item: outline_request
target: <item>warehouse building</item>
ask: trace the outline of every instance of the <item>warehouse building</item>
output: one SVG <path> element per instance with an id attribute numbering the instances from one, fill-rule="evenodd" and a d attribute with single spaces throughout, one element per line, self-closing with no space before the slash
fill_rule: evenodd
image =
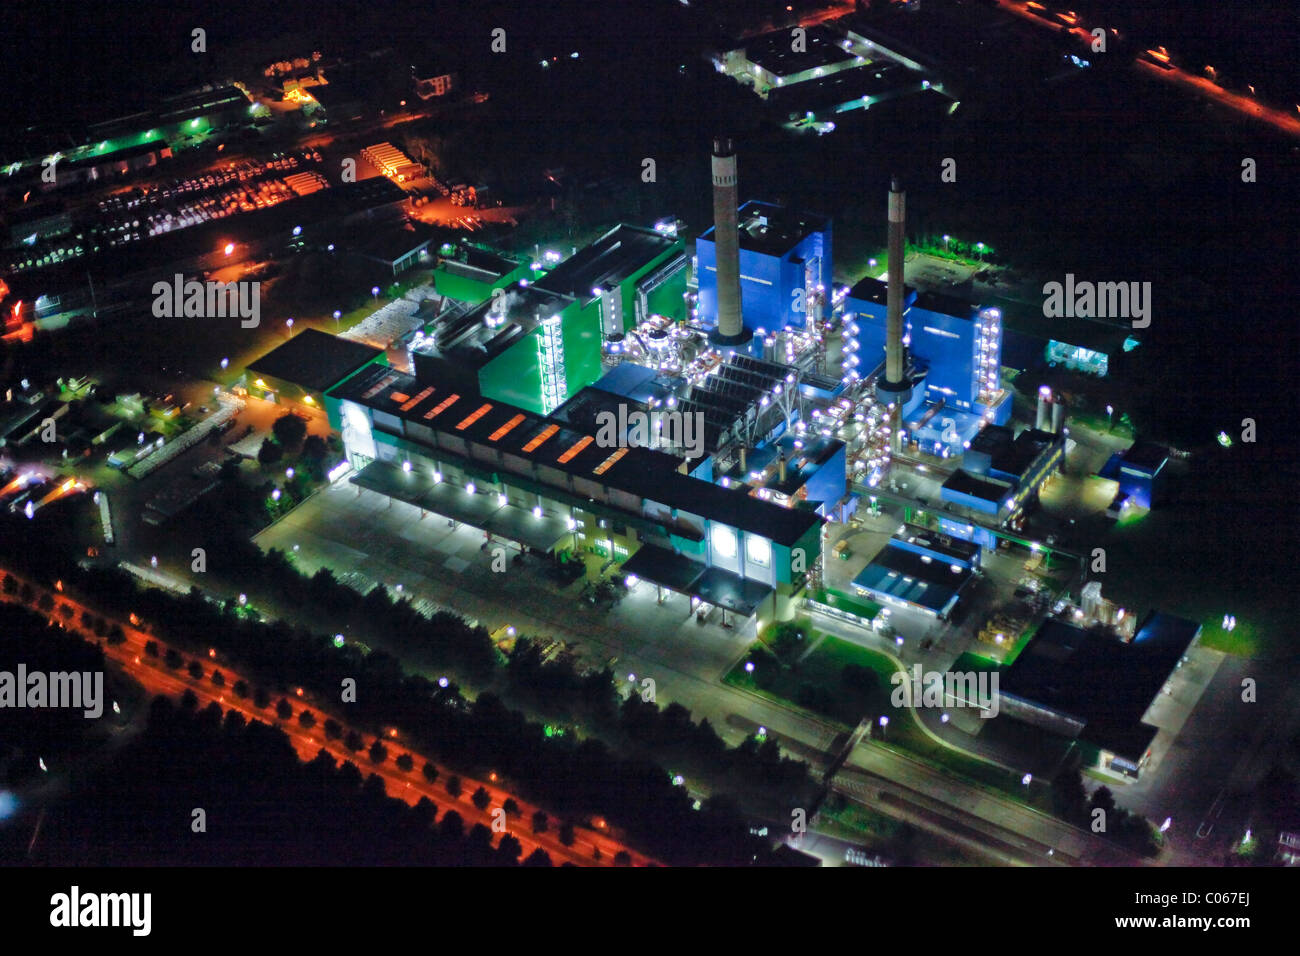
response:
<path id="1" fill-rule="evenodd" d="M 622 564 L 625 574 L 675 592 L 745 617 L 785 615 L 819 551 L 821 519 L 810 511 L 783 507 L 685 475 L 679 458 L 643 447 L 602 448 L 593 435 L 503 401 L 372 364 L 331 389 L 325 398 L 331 424 L 341 432 L 356 485 L 483 530 L 489 535 L 541 550 L 589 550 Z"/>
<path id="2" fill-rule="evenodd" d="M 1012 665 L 1000 677 L 1003 714 L 1082 742 L 1088 755 L 1097 765 L 1136 777 L 1149 758 L 1157 728 L 1143 721 L 1147 712 L 1174 670 L 1185 660 L 1202 627 L 1197 622 L 1154 611 L 1142 622 L 1131 641 L 1124 641 L 1101 629 L 1086 630 L 1053 618 L 1045 621 Z"/>

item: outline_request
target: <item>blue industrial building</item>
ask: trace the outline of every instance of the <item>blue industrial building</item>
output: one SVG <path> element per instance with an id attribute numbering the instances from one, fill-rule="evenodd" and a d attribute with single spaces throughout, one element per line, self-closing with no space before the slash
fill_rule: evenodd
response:
<path id="1" fill-rule="evenodd" d="M 1162 474 L 1168 460 L 1168 450 L 1151 442 L 1139 441 L 1123 452 L 1114 454 L 1099 473 L 1101 477 L 1117 481 L 1119 488 L 1119 497 L 1148 510 L 1159 501 L 1163 487 Z"/>
<path id="2" fill-rule="evenodd" d="M 950 538 L 916 526 L 905 526 L 853 580 L 853 587 L 860 594 L 883 604 L 917 609 L 944 620 L 952 613 L 979 565 L 981 547 L 966 541 Z"/>
<path id="3" fill-rule="evenodd" d="M 820 215 L 800 213 L 778 205 L 751 200 L 740 207 L 738 214 L 740 227 L 739 256 L 743 327 L 752 332 L 772 333 L 788 328 L 805 329 L 810 311 L 826 298 L 831 285 L 832 261 L 831 220 Z M 709 330 L 717 326 L 716 246 L 712 227 L 696 240 L 696 273 L 699 293 L 696 323 Z"/>
<path id="4" fill-rule="evenodd" d="M 1010 419 L 1011 396 L 1000 387 L 1001 347 L 1002 331 L 999 310 L 980 307 L 955 298 L 906 287 L 904 294 L 904 338 L 920 385 L 911 401 L 902 410 L 902 421 L 910 441 L 916 442 L 920 449 L 940 457 L 957 456 L 986 422 L 1001 424 Z M 851 289 L 844 302 L 845 323 L 854 343 L 857 372 L 865 376 L 878 368 L 884 357 L 887 302 L 887 283 L 867 276 Z"/>

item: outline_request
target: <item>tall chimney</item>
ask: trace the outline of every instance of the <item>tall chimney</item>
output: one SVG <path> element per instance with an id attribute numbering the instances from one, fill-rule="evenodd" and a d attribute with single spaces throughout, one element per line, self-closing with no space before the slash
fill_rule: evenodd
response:
<path id="1" fill-rule="evenodd" d="M 1036 416 L 1036 430 L 1047 431 L 1050 427 L 1050 422 L 1052 395 L 1050 386 L 1044 385 L 1039 388 Z"/>
<path id="2" fill-rule="evenodd" d="M 903 335 L 903 311 L 904 281 L 903 276 L 905 213 L 905 194 L 902 190 L 899 180 L 896 176 L 892 178 L 888 204 L 887 336 L 886 341 L 886 381 L 892 384 L 902 384 L 904 374 Z"/>
<path id="3" fill-rule="evenodd" d="M 891 446 L 896 454 L 902 449 L 901 426 L 903 407 L 912 396 L 913 384 L 908 376 L 906 356 L 903 344 L 903 303 L 905 291 L 903 276 L 905 213 L 905 195 L 896 175 L 891 181 L 888 205 L 888 246 L 886 360 L 884 377 L 876 380 L 877 399 L 884 404 L 893 406 L 890 418 Z"/>
<path id="4" fill-rule="evenodd" d="M 738 183 L 736 155 L 731 138 L 720 136 L 714 139 L 712 161 L 713 204 L 714 212 L 714 239 L 716 255 L 716 279 L 717 325 L 712 337 L 715 344 L 741 344 L 752 337 L 744 328 L 742 318 L 739 261 Z"/>

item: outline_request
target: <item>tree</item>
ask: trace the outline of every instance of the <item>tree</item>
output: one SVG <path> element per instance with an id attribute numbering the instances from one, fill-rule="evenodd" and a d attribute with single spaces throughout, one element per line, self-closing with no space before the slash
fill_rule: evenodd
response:
<path id="1" fill-rule="evenodd" d="M 559 833 L 560 842 L 567 847 L 573 846 L 576 841 L 576 836 L 574 828 L 571 823 L 566 821 L 560 826 Z"/>
<path id="2" fill-rule="evenodd" d="M 292 705 L 283 697 L 276 703 L 276 714 L 282 720 L 287 720 L 291 718 L 293 713 Z"/>
<path id="3" fill-rule="evenodd" d="M 197 661 L 191 661 L 187 667 L 190 676 L 197 680 L 201 680 L 204 675 L 204 670 L 201 664 Z"/>
<path id="4" fill-rule="evenodd" d="M 216 686 L 221 687 L 225 685 L 225 676 L 219 671 L 221 670 L 214 669 L 210 677 L 211 682 Z"/>
<path id="5" fill-rule="evenodd" d="M 233 686 L 233 690 L 236 695 L 241 698 L 248 698 L 250 690 L 246 681 L 242 679 L 235 681 Z"/>
<path id="6" fill-rule="evenodd" d="M 625 867 L 630 866 L 632 861 L 629 853 L 625 850 L 619 850 L 614 857 L 614 862 L 616 866 Z"/>
<path id="7" fill-rule="evenodd" d="M 198 699 L 192 689 L 187 688 L 182 695 L 182 708 L 187 711 L 192 712 L 197 709 Z"/>
<path id="8" fill-rule="evenodd" d="M 304 441 L 302 453 L 302 457 L 309 465 L 318 471 L 328 454 L 328 446 L 324 438 L 318 435 L 309 435 Z"/>
<path id="9" fill-rule="evenodd" d="M 548 816 L 543 810 L 537 810 L 532 817 L 532 831 L 536 834 L 541 834 L 547 832 L 548 826 Z"/>
<path id="10" fill-rule="evenodd" d="M 371 761 L 376 764 L 380 764 L 386 760 L 388 753 L 386 748 L 380 740 L 376 739 L 369 749 L 368 754 Z"/>
<path id="11" fill-rule="evenodd" d="M 164 661 L 167 667 L 174 669 L 180 668 L 184 662 L 180 653 L 173 648 L 169 648 L 164 655 Z"/>
<path id="12" fill-rule="evenodd" d="M 274 421 L 272 428 L 272 432 L 280 445 L 289 450 L 295 450 L 300 449 L 307 434 L 308 426 L 306 419 L 290 411 Z"/>
<path id="13" fill-rule="evenodd" d="M 410 772 L 414 766 L 414 761 L 409 753 L 402 753 L 395 761 L 398 768 L 404 772 Z"/>
<path id="14" fill-rule="evenodd" d="M 298 721 L 303 728 L 310 729 L 315 725 L 316 719 L 314 715 L 311 711 L 305 709 L 299 714 Z"/>
<path id="15" fill-rule="evenodd" d="M 257 456 L 258 463 L 267 466 L 272 465 L 281 460 L 284 453 L 283 448 L 267 437 L 260 447 Z"/>
<path id="16" fill-rule="evenodd" d="M 510 816 L 518 816 L 520 812 L 520 808 L 517 802 L 512 798 L 507 798 L 503 804 L 503 808 L 506 814 Z"/>
<path id="17" fill-rule="evenodd" d="M 157 642 L 158 641 L 150 640 L 146 642 L 145 649 L 146 656 L 157 658 L 159 655 L 159 646 Z"/>
<path id="18" fill-rule="evenodd" d="M 109 630 L 107 639 L 109 644 L 116 646 L 125 643 L 126 637 L 125 633 L 121 625 L 115 623 Z M 155 648 L 157 647 L 156 642 L 148 642 L 155 644 Z"/>
<path id="19" fill-rule="evenodd" d="M 445 782 L 445 788 L 450 795 L 455 798 L 459 798 L 463 790 L 461 778 L 457 775 L 450 775 Z"/>
<path id="20" fill-rule="evenodd" d="M 270 705 L 271 699 L 269 692 L 265 688 L 257 687 L 254 691 L 254 702 L 256 707 L 263 709 Z"/>
<path id="21" fill-rule="evenodd" d="M 43 593 L 38 601 L 37 607 L 42 611 L 48 613 L 53 609 L 54 603 L 53 598 L 47 593 Z"/>
<path id="22" fill-rule="evenodd" d="M 425 779 L 430 783 L 435 782 L 439 776 L 439 772 L 437 768 L 433 763 L 426 761 L 422 768 L 422 773 Z"/>
<path id="23" fill-rule="evenodd" d="M 516 864 L 522 854 L 522 844 L 512 834 L 504 834 L 498 843 L 497 852 L 504 862 L 511 865 Z"/>
<path id="24" fill-rule="evenodd" d="M 5 573 L 3 580 L 3 590 L 5 594 L 13 596 L 18 590 L 18 581 L 11 574 Z"/>
<path id="25" fill-rule="evenodd" d="M 345 746 L 350 750 L 354 752 L 361 751 L 364 747 L 364 741 L 360 734 L 354 730 L 349 730 L 345 738 Z"/>
<path id="26" fill-rule="evenodd" d="M 490 795 L 483 786 L 479 786 L 472 796 L 470 801 L 481 811 L 485 811 L 491 800 Z"/>
<path id="27" fill-rule="evenodd" d="M 538 848 L 524 860 L 522 865 L 526 867 L 552 867 L 553 864 L 548 854 L 540 848 Z"/>
<path id="28" fill-rule="evenodd" d="M 342 727 L 339 722 L 331 718 L 327 718 L 324 723 L 324 732 L 328 740 L 336 740 L 341 738 L 343 733 Z"/>

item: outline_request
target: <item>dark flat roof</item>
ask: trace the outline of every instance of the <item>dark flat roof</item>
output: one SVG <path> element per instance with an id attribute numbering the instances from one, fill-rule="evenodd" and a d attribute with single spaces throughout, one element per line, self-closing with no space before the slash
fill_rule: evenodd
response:
<path id="1" fill-rule="evenodd" d="M 1124 464 L 1152 472 L 1158 471 L 1168 458 L 1168 452 L 1166 448 L 1158 444 L 1147 441 L 1137 441 L 1129 449 L 1122 453 L 1122 460 Z"/>
<path id="2" fill-rule="evenodd" d="M 996 502 L 1000 506 L 1012 489 L 1008 483 L 994 479 L 973 475 L 963 469 L 959 469 L 943 482 L 942 488 L 992 502 Z"/>
<path id="3" fill-rule="evenodd" d="M 324 391 L 382 354 L 381 350 L 358 342 L 340 338 L 311 328 L 306 328 L 281 345 L 248 365 L 248 372 L 260 375 L 268 375 L 292 383 L 312 392 Z"/>
<path id="4" fill-rule="evenodd" d="M 1012 665 L 1001 675 L 1000 688 L 1004 692 L 1075 717 L 1110 734 L 1136 726 L 1201 629 L 1196 622 L 1155 611 L 1147 617 L 1130 643 L 1110 635 L 1082 629 L 1055 619 L 1046 620 Z"/>
<path id="5" fill-rule="evenodd" d="M 888 283 L 883 279 L 867 276 L 859 280 L 850 290 L 847 297 L 861 301 L 866 301 L 883 306 L 887 306 L 887 299 Z M 916 288 L 905 284 L 904 289 L 904 303 L 906 308 L 910 300 L 914 301 L 917 294 Z"/>
<path id="6" fill-rule="evenodd" d="M 905 531 L 894 534 L 893 539 L 914 544 L 948 557 L 968 563 L 979 555 L 982 549 L 980 545 L 912 524 L 904 524 Z"/>
<path id="7" fill-rule="evenodd" d="M 509 404 L 475 394 L 455 391 L 447 385 L 421 385 L 414 376 L 386 367 L 377 366 L 359 373 L 331 389 L 330 395 L 397 416 L 412 423 L 458 436 L 588 480 L 596 481 L 667 506 L 763 536 L 781 545 L 792 546 L 822 521 L 813 511 L 784 507 L 752 497 L 742 490 L 727 489 L 676 471 L 681 460 L 665 453 L 637 447 L 617 449 L 599 447 L 589 431 L 533 414 Z M 482 413 L 459 429 L 461 423 L 482 409 Z"/>
<path id="8" fill-rule="evenodd" d="M 779 205 L 750 199 L 739 207 L 739 244 L 741 249 L 782 257 L 812 233 L 826 230 L 830 224 L 829 218 L 817 214 L 801 212 Z M 713 242 L 714 227 L 710 227 L 699 239 Z"/>
<path id="9" fill-rule="evenodd" d="M 620 224 L 557 266 L 533 285 L 539 288 L 585 301 L 592 299 L 592 289 L 611 283 L 620 283 L 656 259 L 681 244 L 680 240 L 665 236 L 652 230 Z"/>
<path id="10" fill-rule="evenodd" d="M 928 291 L 923 291 L 918 294 L 913 306 L 936 313 L 968 320 L 973 320 L 978 317 L 981 306 L 966 299 L 940 293 Z"/>
<path id="11" fill-rule="evenodd" d="M 925 562 L 921 555 L 891 545 L 886 546 L 853 580 L 854 587 L 868 588 L 934 611 L 942 611 L 949 601 L 972 577 L 972 570 L 964 568 L 954 573 L 951 565 L 933 561 Z"/>
<path id="12" fill-rule="evenodd" d="M 391 264 L 425 247 L 436 238 L 452 233 L 448 230 L 444 230 L 416 221 L 409 221 L 399 224 L 392 224 L 370 231 L 366 239 L 356 247 L 355 251 L 363 255 L 381 259 Z"/>
<path id="13" fill-rule="evenodd" d="M 797 53 L 792 50 L 791 33 L 788 29 L 775 31 L 753 38 L 745 45 L 745 56 L 749 61 L 778 76 L 786 76 L 816 68 L 843 62 L 853 57 L 839 45 L 843 41 L 839 36 L 820 24 L 805 29 L 806 51 Z"/>

